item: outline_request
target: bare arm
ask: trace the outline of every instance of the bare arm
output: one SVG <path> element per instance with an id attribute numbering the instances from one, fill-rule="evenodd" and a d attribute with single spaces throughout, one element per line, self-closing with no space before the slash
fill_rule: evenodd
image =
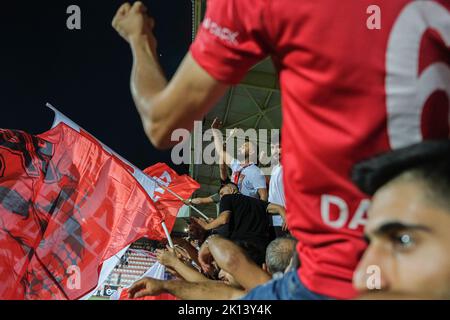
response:
<path id="1" fill-rule="evenodd" d="M 207 244 L 208 248 L 213 258 L 221 269 L 231 274 L 242 287 L 247 290 L 250 290 L 257 286 L 270 281 L 271 277 L 257 265 L 246 256 L 242 249 L 231 241 L 219 236 L 209 237 Z"/>
<path id="2" fill-rule="evenodd" d="M 283 225 L 282 228 L 284 231 L 288 231 L 289 226 L 288 226 L 286 218 L 286 212 L 284 207 L 282 206 L 271 203 L 270 203 L 267 208 L 267 212 L 274 215 L 278 214 L 282 217 L 283 221 Z"/>
<path id="3" fill-rule="evenodd" d="M 228 178 L 228 172 L 227 167 L 222 158 L 222 160 L 219 164 L 220 174 L 220 178 L 222 181 L 226 181 Z"/>
<path id="4" fill-rule="evenodd" d="M 228 86 L 217 81 L 213 78 L 196 63 L 190 54 L 187 54 L 172 80 L 168 82 L 162 71 L 157 58 L 156 49 L 156 41 L 153 35 L 153 19 L 147 16 L 145 6 L 137 1 L 133 6 L 126 4 L 120 7 L 113 21 L 113 26 L 130 45 L 132 50 L 134 60 L 131 78 L 131 91 L 138 111 L 141 117 L 145 132 L 153 144 L 159 148 L 169 148 L 172 144 L 171 135 L 174 130 L 180 128 L 191 130 L 193 126 L 193 121 L 201 119 L 204 115 L 225 92 Z"/>
<path id="5" fill-rule="evenodd" d="M 283 219 L 285 219 L 285 208 L 282 206 L 271 203 L 270 203 L 267 208 L 267 212 L 274 215 L 278 214 L 282 216 Z"/>
<path id="6" fill-rule="evenodd" d="M 173 242 L 177 245 L 184 249 L 188 254 L 191 260 L 192 260 L 198 265 L 199 265 L 198 254 L 198 250 L 189 243 L 190 242 L 182 238 L 173 238 Z"/>
<path id="7" fill-rule="evenodd" d="M 189 266 L 182 261 L 173 253 L 166 250 L 157 250 L 157 258 L 159 262 L 163 265 L 172 269 L 177 273 L 184 279 L 189 282 L 199 282 L 206 281 L 210 280 L 193 268 Z"/>
<path id="8" fill-rule="evenodd" d="M 201 219 L 197 218 L 195 220 L 200 226 L 206 230 L 211 230 L 226 224 L 229 222 L 230 216 L 230 212 L 228 211 L 224 211 L 215 219 L 210 222 L 206 222 Z"/>
<path id="9" fill-rule="evenodd" d="M 219 129 L 221 128 L 222 124 L 222 122 L 217 118 L 215 118 L 211 126 L 213 137 L 215 149 L 216 152 L 219 156 L 219 164 L 224 164 L 228 166 L 230 165 L 233 158 L 230 154 L 226 152 L 226 149 L 224 149 L 224 143 L 222 135 Z"/>
<path id="10" fill-rule="evenodd" d="M 149 296 L 158 295 L 165 292 L 172 294 L 183 300 L 225 300 L 236 299 L 244 295 L 246 291 L 234 288 L 222 282 L 216 281 L 208 281 L 197 283 L 192 283 L 180 280 L 172 280 L 166 281 L 149 278 L 145 278 L 132 285 L 129 290 L 129 296 L 132 298 L 137 298 L 145 296 Z"/>
<path id="11" fill-rule="evenodd" d="M 258 193 L 261 200 L 266 201 L 268 200 L 268 192 L 266 188 L 260 188 L 262 189 L 258 189 Z"/>
<path id="12" fill-rule="evenodd" d="M 194 198 L 191 200 L 192 204 L 198 205 L 205 204 L 209 204 L 214 203 L 214 201 L 211 196 L 207 197 L 200 197 Z"/>

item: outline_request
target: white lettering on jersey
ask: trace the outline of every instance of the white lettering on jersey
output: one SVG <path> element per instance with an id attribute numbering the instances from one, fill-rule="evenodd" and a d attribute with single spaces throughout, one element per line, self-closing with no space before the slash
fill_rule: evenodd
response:
<path id="1" fill-rule="evenodd" d="M 203 28 L 208 31 L 215 36 L 219 37 L 221 40 L 232 43 L 232 44 L 237 45 L 238 43 L 237 38 L 239 34 L 239 32 L 234 32 L 227 28 L 219 25 L 215 22 L 213 21 L 209 18 L 205 18 L 202 24 Z"/>
<path id="2" fill-rule="evenodd" d="M 321 213 L 322 219 L 325 224 L 329 226 L 337 229 L 344 228 L 348 224 L 348 228 L 355 230 L 361 226 L 365 226 L 367 221 L 367 212 L 371 202 L 367 199 L 363 199 L 360 203 L 355 213 L 349 222 L 350 214 L 348 204 L 341 198 L 337 196 L 325 194 L 321 196 Z M 330 213 L 332 204 L 338 208 L 338 218 L 334 220 L 331 219 L 331 215 Z"/>
<path id="3" fill-rule="evenodd" d="M 386 60 L 386 100 L 388 119 L 388 132 L 391 148 L 396 149 L 422 141 L 421 124 L 421 115 L 426 101 L 432 93 L 438 90 L 445 91 L 450 100 L 450 69 L 446 64 L 437 62 L 429 66 L 419 75 L 419 53 L 421 41 L 426 30 L 431 29 L 439 33 L 446 45 L 450 47 L 450 13 L 446 8 L 434 1 L 414 1 L 407 5 L 402 11 L 394 25 L 389 39 Z"/>

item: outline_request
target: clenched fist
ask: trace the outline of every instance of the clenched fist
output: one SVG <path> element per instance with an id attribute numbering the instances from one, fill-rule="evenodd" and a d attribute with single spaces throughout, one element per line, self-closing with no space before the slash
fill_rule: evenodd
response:
<path id="1" fill-rule="evenodd" d="M 147 13 L 147 9 L 142 2 L 138 1 L 132 5 L 129 3 L 124 3 L 118 10 L 112 22 L 113 27 L 127 42 L 131 43 L 133 40 L 143 36 L 146 37 L 150 44 L 153 51 L 156 52 L 156 40 L 153 34 L 154 21 Z"/>

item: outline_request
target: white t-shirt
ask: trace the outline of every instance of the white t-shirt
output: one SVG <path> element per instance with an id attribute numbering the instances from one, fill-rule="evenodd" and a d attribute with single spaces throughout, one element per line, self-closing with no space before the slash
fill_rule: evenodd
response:
<path id="1" fill-rule="evenodd" d="M 230 162 L 230 167 L 232 171 L 231 182 L 236 183 L 241 194 L 255 198 L 259 198 L 258 189 L 267 189 L 266 181 L 263 173 L 259 167 L 254 164 L 252 164 L 242 167 L 238 160 L 234 159 Z"/>
<path id="2" fill-rule="evenodd" d="M 279 163 L 278 165 L 274 166 L 272 170 L 271 175 L 269 187 L 269 191 L 268 202 L 276 204 L 285 207 L 285 198 L 283 184 L 282 171 L 282 167 Z"/>
<path id="3" fill-rule="evenodd" d="M 269 187 L 269 191 L 268 202 L 279 205 L 285 207 L 285 198 L 283 184 L 282 171 L 282 167 L 279 163 L 278 165 L 274 166 L 272 170 L 271 175 Z M 283 221 L 280 215 L 276 215 L 272 217 L 273 225 L 276 226 L 282 226 Z"/>

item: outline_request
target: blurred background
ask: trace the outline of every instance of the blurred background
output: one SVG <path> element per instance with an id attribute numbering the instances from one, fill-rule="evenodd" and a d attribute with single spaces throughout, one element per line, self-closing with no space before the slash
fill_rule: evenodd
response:
<path id="1" fill-rule="evenodd" d="M 35 134 L 43 132 L 50 128 L 53 120 L 53 113 L 45 107 L 46 101 L 50 103 L 94 136 L 141 169 L 160 161 L 165 162 L 181 173 L 188 173 L 188 166 L 174 166 L 170 159 L 170 152 L 162 152 L 154 149 L 144 134 L 139 117 L 132 100 L 129 88 L 129 81 L 132 59 L 129 45 L 111 28 L 111 21 L 116 11 L 124 1 L 120 0 L 72 0 L 11 2 L 3 3 L 0 12 L 0 128 L 19 129 Z M 158 39 L 160 59 L 167 76 L 171 77 L 187 51 L 192 39 L 192 4 L 190 0 L 153 0 L 143 2 L 148 6 L 151 13 L 157 18 L 155 32 Z M 65 12 L 70 5 L 78 5 L 81 9 L 81 30 L 69 30 L 66 26 L 66 20 L 70 15 Z"/>

